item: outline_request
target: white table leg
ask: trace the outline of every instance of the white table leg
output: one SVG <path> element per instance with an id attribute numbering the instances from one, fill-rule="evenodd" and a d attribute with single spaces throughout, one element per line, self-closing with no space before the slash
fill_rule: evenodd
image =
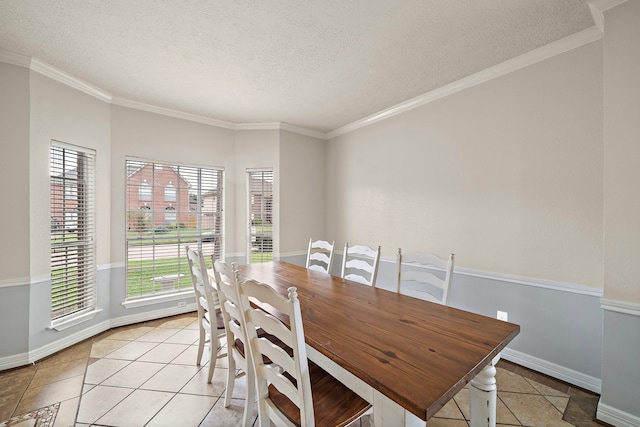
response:
<path id="1" fill-rule="evenodd" d="M 470 403 L 471 427 L 495 427 L 496 423 L 496 408 L 497 390 L 495 377 L 496 369 L 493 365 L 487 365 L 470 383 L 469 391 L 470 395 Z"/>
<path id="2" fill-rule="evenodd" d="M 376 427 L 397 427 L 401 426 L 406 427 L 425 427 L 427 423 L 414 415 L 397 404 L 381 393 L 374 389 L 373 400 L 373 425 Z"/>

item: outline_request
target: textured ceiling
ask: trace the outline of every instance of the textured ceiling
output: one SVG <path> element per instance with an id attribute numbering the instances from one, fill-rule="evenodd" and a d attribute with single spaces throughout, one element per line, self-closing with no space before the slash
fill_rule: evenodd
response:
<path id="1" fill-rule="evenodd" d="M 594 25 L 586 0 L 218 0 L 0 0 L 0 49 L 37 58 L 120 98 L 234 123 L 265 123 L 282 122 L 325 133 Z"/>

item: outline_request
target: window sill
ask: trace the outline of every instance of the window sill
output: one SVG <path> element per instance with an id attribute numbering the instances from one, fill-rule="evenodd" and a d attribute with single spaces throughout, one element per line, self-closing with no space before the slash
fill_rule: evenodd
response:
<path id="1" fill-rule="evenodd" d="M 194 298 L 194 292 L 192 288 L 191 290 L 161 295 L 156 295 L 149 297 L 142 298 L 131 300 L 126 301 L 122 303 L 122 306 L 128 309 L 168 302 L 188 298 Z"/>
<path id="2" fill-rule="evenodd" d="M 93 319 L 103 309 L 96 309 L 89 311 L 78 314 L 67 316 L 61 319 L 57 319 L 52 321 L 50 326 L 48 329 L 59 331 L 62 331 L 66 329 L 74 326 L 86 321 Z"/>

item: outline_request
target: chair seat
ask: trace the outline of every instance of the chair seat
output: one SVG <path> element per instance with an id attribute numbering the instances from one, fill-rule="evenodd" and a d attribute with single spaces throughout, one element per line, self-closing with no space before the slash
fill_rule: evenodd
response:
<path id="1" fill-rule="evenodd" d="M 309 372 L 315 418 L 315 424 L 319 426 L 344 426 L 356 420 L 367 412 L 371 405 L 343 384 L 313 362 L 309 361 Z M 300 425 L 300 413 L 297 406 L 273 386 L 269 384 L 269 397 L 278 408 L 282 412 L 296 425 Z"/>

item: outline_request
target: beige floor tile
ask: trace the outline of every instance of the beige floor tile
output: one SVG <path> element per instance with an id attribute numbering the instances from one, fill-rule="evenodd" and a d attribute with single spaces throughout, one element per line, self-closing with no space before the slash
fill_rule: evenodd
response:
<path id="1" fill-rule="evenodd" d="M 177 318 L 170 319 L 158 326 L 164 328 L 171 328 L 182 329 L 190 325 L 194 321 L 194 317 L 179 317 Z"/>
<path id="2" fill-rule="evenodd" d="M 132 362 L 126 360 L 110 359 L 101 359 L 88 366 L 85 378 L 85 384 L 100 384 L 108 378 L 125 367 Z"/>
<path id="3" fill-rule="evenodd" d="M 103 416 L 135 390 L 131 389 L 115 387 L 97 386 L 82 396 L 78 412 L 77 421 L 80 423 L 92 424 L 97 420 Z"/>
<path id="4" fill-rule="evenodd" d="M 464 416 L 458 407 L 456 403 L 455 399 L 452 399 L 444 405 L 433 417 L 439 418 L 456 419 L 460 419 L 464 420 Z"/>
<path id="5" fill-rule="evenodd" d="M 199 338 L 199 334 L 198 330 L 190 329 L 184 329 L 174 334 L 165 341 L 166 343 L 170 343 L 190 345 L 196 343 Z"/>
<path id="6" fill-rule="evenodd" d="M 502 368 L 496 368 L 496 385 L 499 392 L 503 391 L 508 392 L 538 394 L 537 390 L 525 379 L 521 376 Z"/>
<path id="7" fill-rule="evenodd" d="M 545 396 L 546 399 L 557 409 L 562 413 L 564 413 L 567 407 L 569 401 L 569 397 L 549 396 Z"/>
<path id="8" fill-rule="evenodd" d="M 207 383 L 208 368 L 201 368 L 196 374 L 180 391 L 181 393 L 201 395 L 216 397 L 222 396 L 224 393 L 226 385 L 226 379 L 227 369 L 216 369 L 213 376 L 211 383 Z"/>
<path id="9" fill-rule="evenodd" d="M 496 424 L 506 424 L 519 425 L 518 421 L 503 401 L 499 400 L 499 393 L 496 402 Z M 454 398 L 463 415 L 466 420 L 470 420 L 471 415 L 470 410 L 469 395 L 469 391 L 468 387 L 464 387 Z"/>
<path id="10" fill-rule="evenodd" d="M 218 399 L 214 397 L 182 394 L 178 394 L 146 425 L 149 427 L 164 427 L 168 426 L 197 427 L 209 412 Z"/>
<path id="11" fill-rule="evenodd" d="M 108 339 L 117 340 L 127 340 L 131 341 L 136 339 L 140 337 L 154 329 L 153 327 L 147 326 L 138 326 L 125 329 L 119 330 L 110 335 Z"/>
<path id="12" fill-rule="evenodd" d="M 75 419 L 80 399 L 80 397 L 61 402 L 53 427 L 74 427 Z"/>
<path id="13" fill-rule="evenodd" d="M 430 419 L 427 423 L 427 427 L 468 427 L 467 421 L 463 420 L 454 419 L 436 418 L 435 417 Z"/>
<path id="14" fill-rule="evenodd" d="M 169 363 L 187 349 L 190 346 L 183 344 L 159 343 L 158 345 L 142 356 L 137 360 L 142 361 L 161 363 Z"/>
<path id="15" fill-rule="evenodd" d="M 0 399 L 7 397 L 21 396 L 23 392 L 27 389 L 32 379 L 37 371 L 34 366 L 34 370 L 25 370 L 18 374 L 9 373 L 0 377 Z"/>
<path id="16" fill-rule="evenodd" d="M 176 392 L 180 391 L 196 374 L 200 368 L 194 366 L 176 365 L 167 365 L 149 380 L 143 384 L 140 388 L 148 390 Z"/>
<path id="17" fill-rule="evenodd" d="M 197 319 L 198 318 L 194 318 L 192 322 L 188 325 L 183 328 L 185 329 L 199 329 L 199 323 Z"/>
<path id="18" fill-rule="evenodd" d="M 23 390 L 19 394 L 0 397 L 0 421 L 7 420 L 11 418 L 18 404 L 23 393 Z"/>
<path id="19" fill-rule="evenodd" d="M 165 366 L 164 364 L 147 362 L 134 361 L 101 383 L 103 384 L 101 385 L 110 386 L 132 388 L 138 388 L 152 377 Z"/>
<path id="20" fill-rule="evenodd" d="M 95 358 L 101 358 L 118 349 L 129 343 L 131 341 L 123 340 L 104 339 L 102 340 L 94 342 L 90 353 L 90 357 Z"/>
<path id="21" fill-rule="evenodd" d="M 83 383 L 83 375 L 79 375 L 39 387 L 28 388 L 19 403 L 14 415 L 21 415 L 62 401 L 71 399 L 80 396 Z"/>
<path id="22" fill-rule="evenodd" d="M 38 387 L 68 378 L 80 375 L 84 375 L 87 363 L 87 359 L 77 359 L 65 362 L 61 362 L 56 364 L 50 364 L 46 366 L 40 366 L 33 377 L 29 386 L 30 387 Z"/>
<path id="23" fill-rule="evenodd" d="M 130 360 L 134 360 L 140 357 L 159 344 L 155 343 L 149 342 L 143 342 L 131 341 L 129 343 L 107 355 L 105 358 L 116 359 Z"/>
<path id="24" fill-rule="evenodd" d="M 224 407 L 224 399 L 220 398 L 203 420 L 201 425 L 204 426 L 229 427 L 236 427 L 242 425 L 242 422 L 244 410 L 244 400 L 238 400 L 232 399 L 230 406 L 227 408 Z M 251 419 L 257 419 L 257 412 Z M 359 423 L 354 425 L 360 427 Z"/>
<path id="25" fill-rule="evenodd" d="M 467 386 L 457 393 L 454 399 L 466 420 L 470 420 L 469 397 L 469 391 Z"/>
<path id="26" fill-rule="evenodd" d="M 97 421 L 97 424 L 103 425 L 123 427 L 142 427 L 168 402 L 175 395 L 172 393 L 142 390 L 136 390 L 119 403 Z"/>
<path id="27" fill-rule="evenodd" d="M 536 391 L 542 395 L 547 396 L 553 396 L 569 398 L 569 394 L 563 392 L 555 389 L 551 387 L 540 383 L 534 380 L 530 379 L 525 379 Z"/>
<path id="28" fill-rule="evenodd" d="M 186 348 L 183 352 L 171 361 L 172 364 L 196 365 L 197 351 L 197 345 L 191 345 Z M 205 356 L 203 353 L 203 361 L 202 365 L 204 365 L 208 359 L 208 357 L 204 357 Z"/>
<path id="29" fill-rule="evenodd" d="M 160 342 L 164 342 L 165 340 L 169 338 L 176 333 L 180 331 L 180 329 L 164 328 L 158 328 L 153 329 L 145 334 L 136 339 L 136 341 Z"/>
<path id="30" fill-rule="evenodd" d="M 56 353 L 38 362 L 37 364 L 39 368 L 48 367 L 61 363 L 67 363 L 71 361 L 80 359 L 85 360 L 89 357 L 90 350 L 92 345 L 91 340 L 86 340 Z"/>
<path id="31" fill-rule="evenodd" d="M 500 394 L 500 398 L 508 407 L 522 424 L 528 426 L 535 427 L 539 426 L 544 427 L 561 427 L 570 426 L 572 425 L 562 420 L 562 414 L 547 400 L 543 396 L 504 392 Z"/>

